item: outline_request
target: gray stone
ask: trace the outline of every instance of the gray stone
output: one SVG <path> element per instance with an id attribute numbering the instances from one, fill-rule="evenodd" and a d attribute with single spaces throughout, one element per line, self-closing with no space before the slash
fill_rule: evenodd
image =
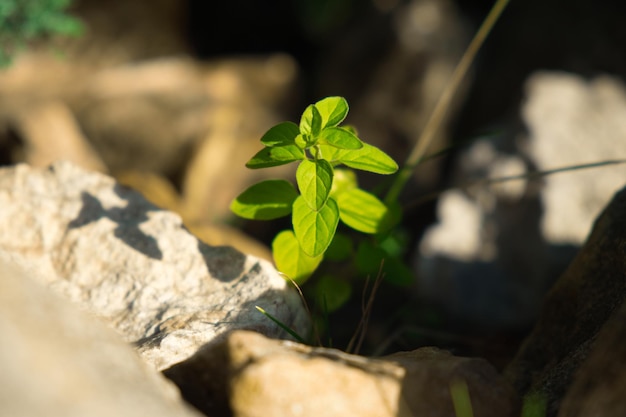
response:
<path id="1" fill-rule="evenodd" d="M 199 413 L 184 404 L 176 387 L 143 362 L 128 344 L 122 341 L 116 332 L 36 282 L 27 274 L 4 262 L 0 262 L 0 405 L 0 415 L 15 417 L 47 416 L 52 417 L 107 417 L 111 416 L 200 417 Z"/>
<path id="2" fill-rule="evenodd" d="M 298 295 L 267 261 L 243 254 L 229 247 L 212 247 L 205 245 L 185 230 L 178 216 L 148 203 L 140 194 L 119 185 L 111 177 L 84 171 L 68 163 L 57 163 L 47 170 L 34 169 L 24 165 L 0 170 L 0 259 L 10 259 L 31 271 L 56 292 L 105 320 L 121 334 L 126 341 L 135 343 L 143 358 L 158 369 L 163 369 L 192 355 L 201 346 L 229 330 L 241 328 L 256 330 L 271 337 L 285 336 L 284 332 L 255 309 L 257 304 L 302 335 L 308 332 L 308 319 Z"/>
<path id="3" fill-rule="evenodd" d="M 424 348 L 411 352 L 405 352 L 379 359 L 372 359 L 344 353 L 334 349 L 314 348 L 287 341 L 270 340 L 258 334 L 246 331 L 235 331 L 217 343 L 211 344 L 186 361 L 164 371 L 165 375 L 177 383 L 186 399 L 208 415 L 227 415 L 231 412 L 234 417 L 274 416 L 328 417 L 341 416 L 379 417 L 394 416 L 456 416 L 451 396 L 451 386 L 460 382 L 467 385 L 475 415 L 485 417 L 494 416 L 503 417 L 516 415 L 518 404 L 517 397 L 511 386 L 484 360 L 457 357 L 435 348 Z M 227 391 L 229 402 L 225 401 Z"/>
<path id="4" fill-rule="evenodd" d="M 516 180 L 449 191 L 442 195 L 439 202 L 439 222 L 426 232 L 415 257 L 421 296 L 440 305 L 452 316 L 485 326 L 508 327 L 529 325 L 537 316 L 542 296 L 574 257 L 576 248 L 583 243 L 593 221 L 614 193 L 622 186 L 626 170 L 626 163 L 600 165 L 594 168 L 570 170 L 531 180 Z M 527 99 L 521 107 L 520 115 L 526 127 L 524 132 L 477 141 L 460 156 L 455 175 L 456 183 L 462 185 L 487 179 L 524 175 L 534 171 L 547 171 L 581 165 L 626 160 L 626 147 L 621 139 L 626 133 L 626 87 L 614 77 L 604 76 L 588 81 L 574 74 L 539 72 L 532 75 L 526 82 Z"/>

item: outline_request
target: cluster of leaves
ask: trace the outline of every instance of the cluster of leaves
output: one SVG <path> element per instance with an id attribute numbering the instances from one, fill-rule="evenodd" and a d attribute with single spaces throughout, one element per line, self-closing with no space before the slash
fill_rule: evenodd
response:
<path id="1" fill-rule="evenodd" d="M 260 139 L 264 147 L 245 165 L 252 169 L 267 168 L 294 162 L 299 163 L 296 172 L 297 189 L 291 182 L 284 180 L 266 180 L 249 187 L 232 202 L 231 208 L 234 213 L 246 219 L 269 220 L 291 215 L 293 230 L 284 230 L 277 235 L 272 244 L 273 256 L 278 269 L 299 284 L 303 283 L 318 267 L 330 247 L 329 258 L 340 259 L 352 251 L 351 241 L 344 234 L 335 234 L 340 221 L 354 230 L 373 235 L 380 235 L 389 230 L 398 220 L 397 214 L 374 195 L 358 187 L 354 168 L 379 174 L 392 174 L 399 168 L 394 160 L 381 150 L 362 141 L 352 126 L 339 126 L 347 116 L 349 108 L 345 99 L 341 97 L 328 97 L 307 107 L 303 113 L 299 125 L 286 121 L 273 127 Z M 381 249 L 361 245 L 357 254 L 361 253 L 363 267 L 372 269 L 369 264 L 377 261 L 371 251 Z M 320 285 L 330 284 L 329 280 L 321 280 Z"/>
<path id="2" fill-rule="evenodd" d="M 22 48 L 29 42 L 39 38 L 51 35 L 77 35 L 81 33 L 83 28 L 79 20 L 67 14 L 66 10 L 71 4 L 73 0 L 1 0 L 0 5 L 0 66 L 7 66 L 16 52 Z"/>

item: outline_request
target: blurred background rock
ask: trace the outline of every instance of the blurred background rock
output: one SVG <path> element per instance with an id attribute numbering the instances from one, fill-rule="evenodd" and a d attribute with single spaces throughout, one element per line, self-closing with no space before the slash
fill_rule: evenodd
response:
<path id="1" fill-rule="evenodd" d="M 12 65 L 0 70 L 0 164 L 24 162 L 40 166 L 65 158 L 87 168 L 107 173 L 143 192 L 158 205 L 179 212 L 189 228 L 209 244 L 232 244 L 243 251 L 269 258 L 268 243 L 283 223 L 243 222 L 231 216 L 227 205 L 242 189 L 266 176 L 291 178 L 290 167 L 260 172 L 244 169 L 244 164 L 259 147 L 259 137 L 276 122 L 296 119 L 306 105 L 328 95 L 344 95 L 352 106 L 348 122 L 357 126 L 363 139 L 382 148 L 401 163 L 417 138 L 462 52 L 492 3 L 486 0 L 299 0 L 206 2 L 199 0 L 75 0 L 69 12 L 83 20 L 83 36 L 42 39 L 15 56 Z M 518 173 L 620 157 L 611 145 L 624 139 L 617 120 L 622 109 L 622 80 L 626 73 L 626 28 L 622 23 L 626 5 L 616 0 L 593 4 L 580 0 L 569 1 L 513 0 L 485 45 L 433 145 L 431 152 L 453 145 L 453 150 L 418 167 L 401 200 L 407 204 L 404 226 L 410 236 L 407 262 L 416 266 L 415 292 L 391 288 L 380 291 L 367 344 L 373 350 L 394 344 L 396 350 L 429 343 L 466 351 L 507 351 L 508 335 L 491 342 L 491 335 L 513 334 L 513 344 L 534 319 L 542 296 L 582 239 L 594 214 L 624 182 L 624 170 L 618 166 L 601 193 L 587 194 L 572 174 L 564 173 L 583 197 L 555 197 L 568 203 L 550 213 L 546 189 L 552 180 L 517 183 L 517 191 L 460 191 L 425 203 L 413 204 L 422 196 L 469 179 Z M 571 219 L 578 231 L 563 241 L 546 234 L 545 218 L 559 219 L 592 199 L 584 221 Z M 450 239 L 461 247 L 460 236 L 475 243 L 455 251 L 421 238 L 428 226 L 448 228 Z M 457 201 L 462 210 L 451 209 L 454 226 L 444 225 L 443 205 Z M 564 92 L 568 85 L 575 89 L 579 107 L 570 112 L 558 110 L 575 101 Z M 562 159 L 563 150 L 576 147 L 581 157 Z M 567 247 L 554 259 L 547 253 L 561 244 Z M 360 180 L 371 188 L 381 184 L 366 175 Z M 563 97 L 551 105 L 539 97 Z M 606 168 L 589 171 L 591 189 L 596 174 Z M 468 339 L 462 329 L 480 336 Z"/>

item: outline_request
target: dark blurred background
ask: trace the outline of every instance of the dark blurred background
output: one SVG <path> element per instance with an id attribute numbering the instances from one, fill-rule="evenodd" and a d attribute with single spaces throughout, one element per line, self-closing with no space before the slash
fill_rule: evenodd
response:
<path id="1" fill-rule="evenodd" d="M 25 162 L 44 166 L 60 156 L 109 174 L 140 190 L 159 205 L 180 212 L 192 231 L 211 244 L 232 244 L 246 251 L 270 258 L 267 248 L 274 234 L 289 222 L 264 224 L 234 220 L 227 209 L 232 197 L 264 175 L 291 177 L 290 169 L 277 169 L 268 174 L 246 171 L 242 165 L 259 149 L 258 139 L 267 128 L 282 120 L 296 120 L 305 106 L 331 94 L 345 96 L 352 107 L 347 121 L 357 127 L 363 139 L 385 150 L 401 163 L 417 139 L 458 60 L 493 3 L 485 0 L 237 0 L 214 2 L 199 0 L 77 0 L 70 11 L 85 23 L 85 33 L 78 38 L 44 39 L 16 57 L 14 64 L 0 72 L 0 160 L 4 165 Z M 589 79 L 607 73 L 622 81 L 626 75 L 626 3 L 616 0 L 601 1 L 512 0 L 484 46 L 450 108 L 430 152 L 453 147 L 442 156 L 419 166 L 401 198 L 404 203 L 451 185 L 458 156 L 468 140 L 495 130 L 501 138 L 512 137 L 525 130 L 520 113 L 528 77 L 538 70 L 564 71 Z M 470 353 L 506 357 L 531 323 L 497 331 L 485 323 L 472 327 L 416 303 L 403 288 L 382 288 L 375 307 L 370 338 L 366 342 L 368 352 L 414 348 L 416 344 L 436 344 Z M 405 257 L 409 265 L 424 230 L 436 220 L 436 199 L 406 209 L 403 227 L 407 233 Z M 344 345 L 360 316 L 360 293 L 355 289 L 353 302 L 338 312 L 335 339 L 338 346 Z M 360 181 L 369 189 L 389 185 L 374 176 L 363 176 Z M 407 326 L 417 330 L 414 338 L 396 336 Z"/>

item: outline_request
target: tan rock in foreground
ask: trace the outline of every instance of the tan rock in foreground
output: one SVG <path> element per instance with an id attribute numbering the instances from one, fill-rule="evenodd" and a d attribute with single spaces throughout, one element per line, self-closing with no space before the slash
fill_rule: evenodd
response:
<path id="1" fill-rule="evenodd" d="M 334 349 L 314 348 L 291 342 L 270 340 L 258 334 L 245 331 L 234 331 L 222 340 L 207 347 L 188 360 L 165 370 L 164 374 L 179 386 L 187 400 L 209 415 L 220 415 L 231 411 L 235 417 L 280 416 L 323 416 L 327 417 L 342 416 L 376 417 L 397 416 L 456 416 L 450 392 L 451 385 L 464 381 L 469 389 L 474 415 L 484 417 L 498 417 L 515 416 L 517 412 L 517 399 L 513 390 L 485 360 L 455 357 L 448 353 L 434 348 L 425 348 L 380 359 L 371 359 L 344 353 Z"/>
<path id="2" fill-rule="evenodd" d="M 45 416 L 50 417 L 133 417 L 140 416 L 163 417 L 200 417 L 199 413 L 183 403 L 177 389 L 141 360 L 132 347 L 122 341 L 118 334 L 93 317 L 86 314 L 34 281 L 31 276 L 4 262 L 0 262 L 0 387 L 0 415 L 15 417 Z"/>

